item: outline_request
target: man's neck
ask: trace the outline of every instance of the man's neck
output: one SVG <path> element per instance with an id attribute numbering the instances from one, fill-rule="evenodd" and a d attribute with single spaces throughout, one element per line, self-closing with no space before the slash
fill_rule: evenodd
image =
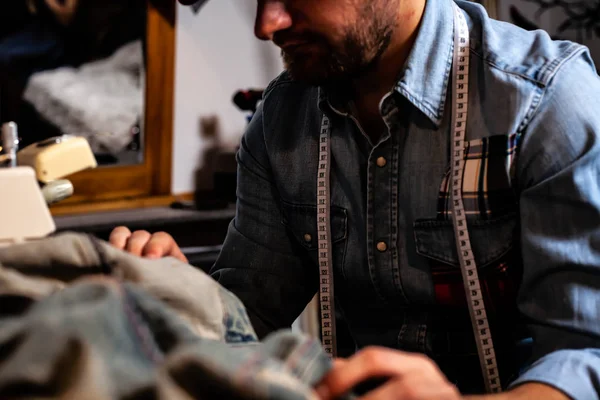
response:
<path id="1" fill-rule="evenodd" d="M 418 32 L 419 25 L 423 15 L 426 0 L 413 1 L 409 10 L 399 10 L 398 25 L 388 47 L 374 67 L 368 73 L 353 81 L 353 100 L 359 115 L 356 116 L 365 130 L 371 135 L 368 130 L 380 130 L 383 125 L 379 109 L 380 100 L 394 87 L 415 42 Z"/>

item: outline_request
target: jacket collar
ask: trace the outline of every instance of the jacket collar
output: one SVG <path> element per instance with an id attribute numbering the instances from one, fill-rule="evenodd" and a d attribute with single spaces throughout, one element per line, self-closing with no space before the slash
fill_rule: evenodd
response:
<path id="1" fill-rule="evenodd" d="M 394 90 L 403 96 L 433 122 L 436 126 L 440 125 L 443 118 L 452 63 L 453 39 L 453 13 L 452 0 L 427 0 L 424 13 L 415 42 L 397 82 Z M 319 87 L 319 106 L 322 110 L 326 103 L 335 113 L 346 114 L 346 108 L 336 97 L 328 95 L 329 90 Z"/>

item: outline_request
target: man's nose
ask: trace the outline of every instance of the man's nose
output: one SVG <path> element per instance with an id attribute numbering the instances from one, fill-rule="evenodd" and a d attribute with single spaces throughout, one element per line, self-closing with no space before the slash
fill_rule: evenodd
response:
<path id="1" fill-rule="evenodd" d="M 283 0 L 259 0 L 255 25 L 255 33 L 256 37 L 262 40 L 272 40 L 273 36 L 276 32 L 290 28 L 292 24 L 292 19 Z"/>

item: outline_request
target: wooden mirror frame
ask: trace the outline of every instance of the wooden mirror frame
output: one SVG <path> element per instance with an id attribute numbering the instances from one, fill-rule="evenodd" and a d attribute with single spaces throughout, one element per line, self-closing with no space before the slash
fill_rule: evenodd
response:
<path id="1" fill-rule="evenodd" d="M 143 163 L 129 166 L 102 167 L 80 172 L 67 178 L 73 183 L 75 193 L 72 197 L 51 207 L 52 215 L 78 214 L 95 211 L 137 207 L 165 203 L 169 203 L 171 191 L 173 123 L 173 94 L 175 55 L 175 28 L 176 0 L 149 0 L 147 4 L 146 85 L 145 91 L 144 158 Z"/>

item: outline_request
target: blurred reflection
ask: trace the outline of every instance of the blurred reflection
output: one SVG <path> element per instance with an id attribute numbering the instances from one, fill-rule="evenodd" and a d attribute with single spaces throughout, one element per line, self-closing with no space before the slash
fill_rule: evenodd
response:
<path id="1" fill-rule="evenodd" d="M 0 2 L 0 14 L 4 17 L 0 27 L 0 122 L 17 121 L 23 146 L 49 137 L 65 134 L 85 136 L 93 149 L 99 164 L 110 165 L 139 163 L 143 161 L 143 115 L 144 109 L 146 0 L 12 0 Z"/>

